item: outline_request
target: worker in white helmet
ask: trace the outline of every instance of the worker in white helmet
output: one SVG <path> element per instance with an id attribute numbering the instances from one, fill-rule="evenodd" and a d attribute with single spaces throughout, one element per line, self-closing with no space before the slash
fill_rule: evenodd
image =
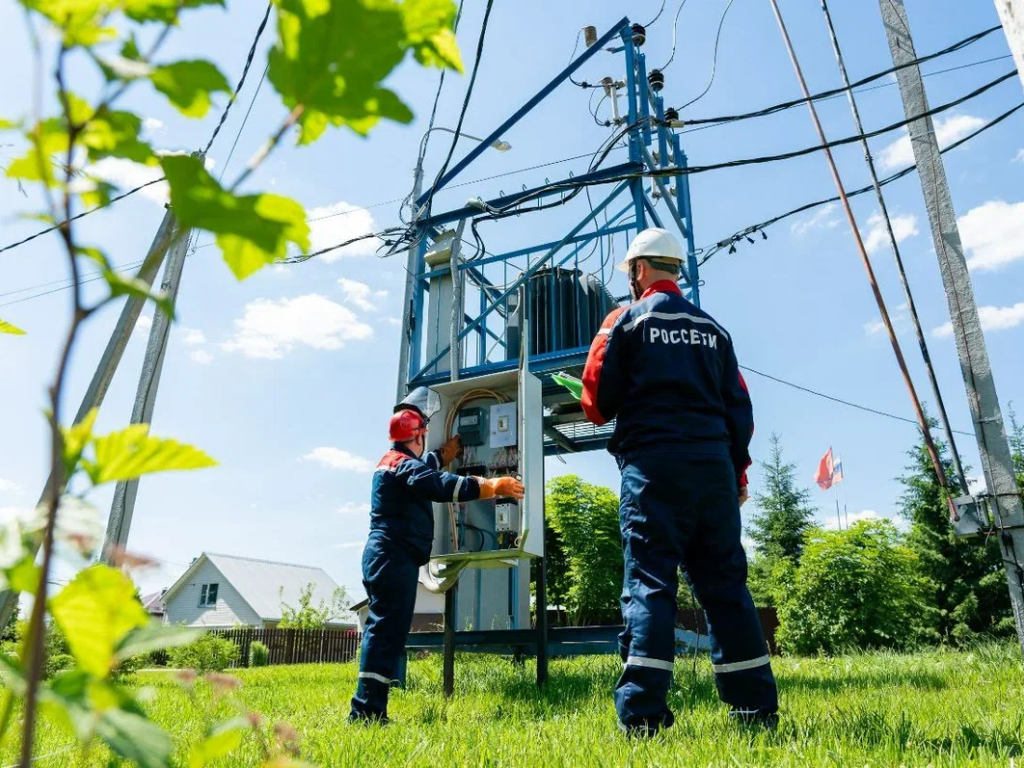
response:
<path id="1" fill-rule="evenodd" d="M 746 585 L 747 561 L 741 542 L 740 507 L 747 497 L 748 446 L 753 432 L 752 407 L 729 334 L 714 319 L 683 297 L 678 285 L 685 255 L 676 238 L 665 229 L 646 229 L 633 240 L 621 269 L 628 272 L 633 303 L 609 313 L 591 346 L 583 378 L 582 406 L 589 420 L 598 425 L 617 419 L 608 449 L 617 459 L 621 472 L 620 519 L 625 561 L 622 606 L 625 629 L 619 640 L 625 666 L 614 693 L 622 730 L 635 735 L 650 735 L 672 724 L 674 717 L 667 704 L 675 653 L 674 631 L 679 567 L 705 610 L 717 689 L 737 720 L 772 725 L 777 721 L 777 691 L 759 618 Z"/>

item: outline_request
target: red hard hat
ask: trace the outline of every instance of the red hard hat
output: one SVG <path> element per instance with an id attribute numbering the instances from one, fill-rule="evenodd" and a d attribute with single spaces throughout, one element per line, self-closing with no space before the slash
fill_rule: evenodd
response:
<path id="1" fill-rule="evenodd" d="M 421 414 L 413 410 L 401 410 L 391 416 L 389 424 L 389 437 L 392 442 L 403 442 L 411 440 L 427 432 L 426 421 Z"/>

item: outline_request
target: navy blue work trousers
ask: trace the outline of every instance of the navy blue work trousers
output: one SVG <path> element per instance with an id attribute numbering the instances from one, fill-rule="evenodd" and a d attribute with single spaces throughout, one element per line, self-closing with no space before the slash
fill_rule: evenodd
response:
<path id="1" fill-rule="evenodd" d="M 419 568 L 404 548 L 378 531 L 371 531 L 362 558 L 363 582 L 368 598 L 368 614 L 363 633 L 357 690 L 351 702 L 351 717 L 355 719 L 378 720 L 386 719 L 389 688 L 392 680 L 396 678 L 411 626 L 415 605 Z"/>
<path id="2" fill-rule="evenodd" d="M 680 567 L 704 610 L 711 647 L 711 659 L 720 698 L 739 714 L 774 713 L 778 706 L 776 686 L 760 621 L 746 585 L 747 562 L 741 543 L 741 526 L 736 475 L 728 455 L 691 456 L 667 453 L 651 453 L 620 460 L 621 478 L 620 517 L 625 566 L 621 604 L 625 628 L 619 642 L 624 668 L 614 694 L 619 720 L 627 728 L 658 728 L 671 726 L 674 717 L 667 704 L 675 653 L 675 621 L 677 613 L 677 572 Z"/>

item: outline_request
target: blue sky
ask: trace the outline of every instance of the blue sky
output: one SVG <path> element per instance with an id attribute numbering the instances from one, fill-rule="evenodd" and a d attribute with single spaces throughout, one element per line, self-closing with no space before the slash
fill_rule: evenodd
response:
<path id="1" fill-rule="evenodd" d="M 151 477 L 142 482 L 129 547 L 161 559 L 161 568 L 140 576 L 144 589 L 167 587 L 202 550 L 318 565 L 359 595 L 359 556 L 366 531 L 369 471 L 384 449 L 397 363 L 403 263 L 376 258 L 372 243 L 286 269 L 269 269 L 238 285 L 212 249 L 199 247 L 186 263 L 177 324 L 170 340 L 152 431 L 199 445 L 221 462 L 216 470 Z M 741 363 L 830 394 L 908 417 L 913 416 L 842 211 L 829 207 L 781 223 L 733 255 L 721 253 L 703 269 L 703 306 L 732 332 Z M 1024 401 L 1024 141 L 1020 113 L 946 158 L 946 167 L 967 248 L 1001 402 Z M 311 148 L 283 147 L 247 185 L 296 197 L 317 217 L 340 212 L 315 224 L 314 247 L 398 222 L 398 203 L 410 187 L 416 149 L 428 117 L 438 74 L 409 62 L 389 82 L 417 114 L 412 126 L 380 125 L 367 140 L 336 129 Z M 0 509 L 31 506 L 45 478 L 47 435 L 40 410 L 69 308 L 69 291 L 27 298 L 60 287 L 66 269 L 55 237 L 0 255 L 0 316 L 28 330 L 30 336 L 0 338 Z M 763 460 L 773 430 L 810 487 L 818 459 L 831 444 L 843 457 L 850 516 L 894 515 L 905 451 L 916 439 L 913 426 L 830 403 L 750 375 L 757 428 L 752 453 Z M 465 131 L 484 135 L 565 65 L 582 24 L 606 28 L 621 16 L 623 3 L 497 1 Z M 794 160 L 694 176 L 691 183 L 697 243 L 708 246 L 747 225 L 835 192 L 823 156 L 816 154 Z M 767 1 L 737 0 L 725 23 L 714 86 L 683 118 L 731 114 L 794 98 L 800 93 Z M 971 429 L 952 337 L 941 329 L 949 319 L 916 174 L 888 186 L 886 194 L 954 426 Z M 608 134 L 587 114 L 587 94 L 567 85 L 506 136 L 512 152 L 485 152 L 462 179 L 473 180 L 593 151 Z M 692 165 L 791 150 L 817 143 L 807 111 L 796 109 L 771 117 L 687 134 L 683 141 Z M 254 2 L 190 14 L 167 48 L 166 58 L 212 57 L 234 83 L 262 9 Z M 666 74 L 668 102 L 682 104 L 703 90 L 710 73 L 714 39 L 724 0 L 691 0 L 680 15 L 678 52 Z M 117 264 L 140 260 L 163 214 L 157 194 L 139 195 L 82 221 L 78 238 L 104 247 Z M 919 54 L 930 52 L 998 22 L 992 3 L 907 0 Z M 869 3 L 832 9 L 852 79 L 892 66 L 879 14 Z M 901 291 L 870 195 L 853 202 L 922 397 L 931 398 L 905 314 Z M 785 0 L 782 6 L 812 91 L 841 84 L 819 9 Z M 127 102 L 147 118 L 147 136 L 158 147 L 189 150 L 205 144 L 223 101 L 203 121 L 186 120 L 141 87 Z M 24 21 L 12 3 L 0 7 L 0 51 L 25 74 L 0 80 L 0 114 L 18 117 L 31 107 Z M 585 200 L 484 229 L 490 251 L 557 237 L 584 215 Z M 937 131 L 951 141 L 1021 100 L 1016 78 L 943 116 Z M 101 413 L 99 429 L 115 429 L 128 421 L 146 336 L 137 332 Z M 66 409 L 75 410 L 118 312 L 111 307 L 87 327 L 74 359 Z M 232 178 L 283 117 L 283 108 L 270 87 L 263 87 L 227 172 Z M 579 160 L 446 191 L 440 206 L 534 185 L 586 167 Z M 1011 69 L 1009 58 L 926 78 L 931 105 L 952 100 Z M 34 231 L 17 213 L 40 207 L 11 183 L 0 181 L 0 245 Z M 618 472 L 607 454 L 548 460 L 548 476 L 570 472 L 615 488 Z M 868 130 L 903 119 L 895 85 L 864 93 L 859 102 Z M 266 58 L 261 49 L 250 80 L 210 156 L 220 174 Z M 1005 39 L 999 34 L 925 67 L 929 72 L 1007 54 Z M 871 142 L 883 174 L 910 164 L 909 142 L 898 131 Z M 644 48 L 655 66 L 668 58 L 675 2 L 670 1 Z M 854 132 L 847 103 L 837 98 L 819 106 L 826 131 L 834 139 Z M 438 125 L 454 126 L 468 78 L 449 77 L 438 113 Z M 845 184 L 852 189 L 869 181 L 859 147 L 836 152 Z M 483 4 L 469 2 L 458 36 L 467 61 L 475 48 Z M 582 73 L 590 81 L 622 72 L 619 58 L 601 54 Z M 435 173 L 449 144 L 442 133 L 431 145 L 426 173 Z M 660 2 L 631 2 L 633 20 L 649 21 Z M 142 179 L 113 164 L 102 170 L 130 187 Z M 834 496 L 814 490 L 823 522 L 834 511 Z M 966 463 L 979 467 L 973 438 L 959 438 Z M 82 73 L 75 88 L 89 94 L 97 82 Z M 105 515 L 107 491 L 93 496 Z"/>

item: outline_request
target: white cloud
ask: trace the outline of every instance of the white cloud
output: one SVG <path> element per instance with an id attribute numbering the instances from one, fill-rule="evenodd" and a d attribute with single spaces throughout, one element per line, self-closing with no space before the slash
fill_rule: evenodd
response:
<path id="1" fill-rule="evenodd" d="M 334 545 L 333 549 L 363 549 L 365 545 L 365 540 L 360 540 L 354 541 L 345 542 Z"/>
<path id="2" fill-rule="evenodd" d="M 244 318 L 234 320 L 235 335 L 220 346 L 224 351 L 241 353 L 247 357 L 261 359 L 281 359 L 299 343 L 317 349 L 334 350 L 342 348 L 346 342 L 366 340 L 374 335 L 371 326 L 361 322 L 351 310 L 318 294 L 311 294 L 289 299 L 272 300 L 258 299 L 246 305 Z"/>
<path id="3" fill-rule="evenodd" d="M 183 335 L 182 340 L 185 345 L 193 346 L 198 345 L 205 344 L 207 339 L 201 330 L 183 327 L 180 330 Z"/>
<path id="4" fill-rule="evenodd" d="M 979 117 L 968 115 L 955 115 L 935 122 L 935 132 L 940 148 L 944 148 L 984 125 L 985 121 Z M 914 164 L 914 156 L 910 138 L 908 133 L 904 131 L 903 135 L 898 139 L 884 148 L 879 155 L 883 169 L 892 170 L 900 169 Z"/>
<path id="5" fill-rule="evenodd" d="M 987 489 L 986 483 L 983 477 L 971 476 L 967 476 L 968 490 L 971 495 L 977 495 L 985 493 Z"/>
<path id="6" fill-rule="evenodd" d="M 368 473 L 372 471 L 375 465 L 372 461 L 355 455 L 347 451 L 333 447 L 323 446 L 315 448 L 300 459 L 307 461 L 313 461 L 327 468 L 362 473 Z"/>
<path id="7" fill-rule="evenodd" d="M 983 271 L 995 271 L 1013 262 L 1024 258 L 1024 202 L 1008 203 L 1002 200 L 990 200 L 973 209 L 957 220 L 964 247 L 969 269 Z"/>
<path id="8" fill-rule="evenodd" d="M 344 295 L 344 301 L 348 302 L 365 311 L 375 311 L 377 308 L 374 300 L 385 299 L 389 293 L 385 290 L 373 290 L 366 284 L 342 277 L 338 279 L 338 284 Z"/>
<path id="9" fill-rule="evenodd" d="M 885 324 L 880 319 L 876 319 L 864 324 L 864 330 L 867 335 L 875 335 L 885 331 Z"/>
<path id="10" fill-rule="evenodd" d="M 834 228 L 840 223 L 840 219 L 830 218 L 836 209 L 835 203 L 829 203 L 820 209 L 811 216 L 795 222 L 791 225 L 791 232 L 797 236 L 801 236 L 813 229 L 823 227 Z"/>
<path id="11" fill-rule="evenodd" d="M 889 241 L 888 233 L 886 229 L 884 220 L 880 212 L 875 212 L 869 218 L 867 222 L 868 231 L 864 241 L 867 252 L 872 253 L 887 245 Z M 917 217 L 911 214 L 895 216 L 890 216 L 893 233 L 898 244 L 908 238 L 920 234 L 917 225 Z"/>
<path id="12" fill-rule="evenodd" d="M 143 121 L 143 127 L 146 131 L 153 132 L 163 132 L 165 125 L 161 120 L 151 117 L 146 117 Z"/>
<path id="13" fill-rule="evenodd" d="M 1013 328 L 1024 323 L 1024 302 L 1020 302 L 1008 307 L 984 306 L 978 308 L 978 312 L 981 326 L 984 331 L 995 331 Z M 952 322 L 948 322 L 932 330 L 932 335 L 939 338 L 953 337 L 953 329 Z"/>
<path id="14" fill-rule="evenodd" d="M 11 480 L 0 478 L 0 492 L 8 492 L 18 494 L 22 494 L 23 490 L 22 486 Z"/>
<path id="15" fill-rule="evenodd" d="M 191 360 L 201 365 L 207 365 L 214 360 L 214 356 L 206 350 L 201 349 L 192 351 L 190 356 Z"/>
<path id="16" fill-rule="evenodd" d="M 315 208 L 309 211 L 307 217 L 310 227 L 310 247 L 313 252 L 337 245 L 357 237 L 371 233 L 376 229 L 372 214 L 366 209 L 341 201 L 332 205 Z M 340 249 L 329 252 L 317 257 L 328 264 L 345 257 L 374 255 L 383 242 L 375 236 L 357 242 Z"/>
<path id="17" fill-rule="evenodd" d="M 117 186 L 125 190 L 137 187 L 163 177 L 161 166 L 144 166 L 125 159 L 109 157 L 101 160 L 85 168 L 85 173 Z M 162 206 L 168 203 L 169 199 L 168 193 L 169 189 L 165 181 L 143 188 L 138 194 Z"/>
<path id="18" fill-rule="evenodd" d="M 388 317 L 384 319 L 388 324 L 395 325 L 402 325 L 402 319 L 395 317 Z"/>
<path id="19" fill-rule="evenodd" d="M 148 336 L 152 326 L 152 316 L 148 315 L 140 315 L 137 320 L 134 330 L 134 333 L 144 336 Z"/>
<path id="20" fill-rule="evenodd" d="M 364 503 L 347 502 L 339 507 L 338 512 L 340 514 L 359 514 L 361 515 L 369 513 L 371 508 L 369 503 Z"/>
<path id="21" fill-rule="evenodd" d="M 1019 149 L 1017 153 L 1011 162 L 1017 162 L 1024 163 L 1024 148 Z"/>

